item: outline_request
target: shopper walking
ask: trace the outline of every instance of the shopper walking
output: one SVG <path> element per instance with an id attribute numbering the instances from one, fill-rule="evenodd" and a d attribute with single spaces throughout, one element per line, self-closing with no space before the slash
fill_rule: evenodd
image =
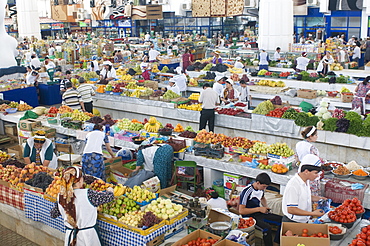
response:
<path id="1" fill-rule="evenodd" d="M 114 199 L 113 190 L 110 186 L 106 192 L 101 192 L 90 189 L 84 189 L 84 181 L 83 174 L 80 168 L 74 166 L 66 169 L 63 172 L 61 180 L 61 191 L 58 195 L 57 201 L 50 212 L 52 218 L 56 218 L 61 215 L 66 226 L 65 243 L 66 246 L 78 246 L 83 245 L 96 246 L 100 246 L 101 244 L 98 233 L 96 221 L 97 221 L 97 207 Z"/>
<path id="2" fill-rule="evenodd" d="M 63 95 L 66 90 L 65 84 L 68 82 L 71 82 L 72 74 L 70 70 L 67 70 L 65 74 L 65 78 L 61 80 L 60 85 L 60 93 Z"/>
<path id="3" fill-rule="evenodd" d="M 71 82 L 67 82 L 65 85 L 66 89 L 62 96 L 62 105 L 65 105 L 71 107 L 72 109 L 76 109 L 80 110 L 85 111 L 84 104 L 82 100 L 81 96 L 78 92 L 78 91 L 73 88 Z"/>
<path id="4" fill-rule="evenodd" d="M 370 90 L 370 85 L 369 80 L 370 82 L 370 76 L 368 76 L 363 80 L 365 81 L 361 82 L 356 86 L 355 91 L 355 96 L 352 102 L 352 109 L 355 110 L 355 109 L 360 110 L 361 115 L 362 114 L 365 114 L 365 100 L 366 96 Z"/>
<path id="5" fill-rule="evenodd" d="M 267 201 L 264 195 L 264 192 L 271 183 L 271 179 L 267 173 L 262 173 L 257 176 L 255 182 L 246 186 L 240 195 L 239 214 L 245 217 L 253 217 L 256 221 L 256 225 L 263 229 L 263 234 L 264 246 L 271 246 L 275 244 L 279 244 L 280 240 L 280 236 L 279 229 L 275 236 L 274 242 L 273 244 L 272 236 L 271 223 L 280 227 L 282 219 L 282 217 L 276 214 L 270 213 L 270 209 L 267 205 Z"/>
<path id="6" fill-rule="evenodd" d="M 214 132 L 215 110 L 216 106 L 220 104 L 220 98 L 216 91 L 215 91 L 211 88 L 210 84 L 206 83 L 203 87 L 204 91 L 200 94 L 199 102 L 202 103 L 202 111 L 201 111 L 199 130 L 205 129 L 208 122 L 208 128 L 210 132 Z"/>
<path id="7" fill-rule="evenodd" d="M 183 68 L 183 72 L 187 72 L 186 71 L 189 65 L 191 65 L 192 62 L 190 49 L 186 49 L 184 54 L 182 56 Z"/>
<path id="8" fill-rule="evenodd" d="M 302 159 L 299 171 L 293 178 L 289 180 L 284 191 L 282 203 L 283 217 L 282 222 L 286 222 L 307 223 L 312 216 L 321 217 L 325 212 L 319 209 L 312 211 L 312 202 L 318 201 L 327 198 L 312 195 L 310 188 L 309 183 L 319 177 L 319 173 L 322 169 L 321 168 L 321 160 L 317 156 L 312 154 L 308 154 Z"/>
<path id="9" fill-rule="evenodd" d="M 269 60 L 267 52 L 263 49 L 259 50 L 261 51 L 259 55 L 259 70 L 266 69 L 264 70 L 268 70 Z"/>
<path id="10" fill-rule="evenodd" d="M 85 174 L 89 174 L 102 179 L 105 180 L 105 170 L 104 159 L 102 151 L 102 145 L 104 144 L 112 158 L 115 156 L 110 146 L 108 137 L 103 131 L 103 126 L 95 124 L 92 132 L 89 132 L 86 136 L 86 144 L 83 152 L 82 161 L 82 169 Z"/>
<path id="11" fill-rule="evenodd" d="M 92 113 L 93 111 L 93 101 L 92 96 L 96 95 L 95 94 L 94 86 L 91 84 L 86 83 L 86 80 L 82 77 L 80 77 L 79 80 L 79 86 L 77 89 L 78 93 L 79 93 L 84 104 L 84 107 L 87 112 Z"/>

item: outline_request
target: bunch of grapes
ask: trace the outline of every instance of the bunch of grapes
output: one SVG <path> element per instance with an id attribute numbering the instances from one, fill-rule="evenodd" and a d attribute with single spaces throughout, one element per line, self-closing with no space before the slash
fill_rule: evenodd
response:
<path id="1" fill-rule="evenodd" d="M 84 177 L 84 182 L 89 185 L 93 183 L 96 179 L 96 178 L 90 175 L 84 175 L 83 179 Z"/>
<path id="2" fill-rule="evenodd" d="M 150 227 L 161 222 L 161 218 L 160 220 L 153 212 L 150 211 L 145 213 L 139 225 L 139 227 L 151 228 Z"/>

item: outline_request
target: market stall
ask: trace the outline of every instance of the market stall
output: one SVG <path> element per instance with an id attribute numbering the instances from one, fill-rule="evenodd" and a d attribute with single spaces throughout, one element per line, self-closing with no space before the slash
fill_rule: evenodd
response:
<path id="1" fill-rule="evenodd" d="M 28 87 L 26 88 L 9 90 L 0 92 L 0 95 L 2 95 L 2 99 L 6 100 L 20 102 L 18 101 L 23 101 L 30 105 L 36 108 L 39 104 L 38 98 L 37 91 L 36 87 Z"/>

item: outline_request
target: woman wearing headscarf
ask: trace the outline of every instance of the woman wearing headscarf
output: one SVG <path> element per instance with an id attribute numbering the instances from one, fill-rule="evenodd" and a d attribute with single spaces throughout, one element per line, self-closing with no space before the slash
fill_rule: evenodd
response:
<path id="1" fill-rule="evenodd" d="M 212 63 L 215 64 L 222 64 L 223 62 L 221 57 L 220 56 L 221 52 L 217 50 L 215 51 L 214 52 L 214 56 L 212 60 Z"/>
<path id="2" fill-rule="evenodd" d="M 52 141 L 46 138 L 44 131 L 36 131 L 33 137 L 27 139 L 26 144 L 24 148 L 24 152 L 23 156 L 26 164 L 31 164 L 33 161 L 36 165 L 40 165 L 55 169 L 58 167 L 57 158 L 54 153 L 53 148 Z"/>
<path id="3" fill-rule="evenodd" d="M 81 169 L 77 167 L 69 167 L 63 171 L 60 187 L 60 192 L 54 207 L 50 212 L 52 218 L 56 218 L 61 215 L 64 221 L 66 228 L 65 241 L 64 246 L 82 246 L 86 245 L 93 246 L 100 246 L 101 244 L 98 234 L 96 222 L 97 218 L 97 207 L 114 199 L 113 190 L 110 186 L 106 192 L 100 192 L 89 189 L 84 189 L 84 179 Z"/>
<path id="4" fill-rule="evenodd" d="M 116 72 L 114 68 L 113 69 L 113 64 L 109 61 L 104 61 L 103 64 L 103 68 L 100 73 L 100 79 L 101 79 L 99 83 L 97 84 L 108 84 L 108 82 L 117 78 Z"/>
<path id="5" fill-rule="evenodd" d="M 352 109 L 359 109 L 361 110 L 361 114 L 365 114 L 365 99 L 367 94 L 370 90 L 370 86 L 369 79 L 370 81 L 370 76 L 367 76 L 364 80 L 364 81 L 359 83 L 356 87 L 355 90 L 355 96 L 352 102 Z"/>
<path id="6" fill-rule="evenodd" d="M 159 145 L 149 145 L 140 147 L 137 156 L 137 162 L 135 171 L 139 171 L 142 167 L 146 172 L 152 172 L 157 175 L 162 189 L 167 187 L 172 175 L 173 147 L 167 144 L 163 144 Z M 130 179 L 124 184 L 132 187 L 134 184 L 131 182 L 129 182 Z M 137 180 L 137 184 L 139 185 L 147 179 Z"/>
<path id="7" fill-rule="evenodd" d="M 188 67 L 192 62 L 191 52 L 189 48 L 188 47 L 185 51 L 185 52 L 182 56 L 183 68 L 183 72 L 187 72 L 186 71 Z"/>
<path id="8" fill-rule="evenodd" d="M 227 79 L 226 82 L 226 87 L 223 91 L 221 95 L 221 100 L 226 104 L 230 103 L 231 102 L 233 103 L 239 100 L 240 93 L 235 89 L 233 88 L 233 84 L 234 84 L 232 80 L 231 79 Z"/>

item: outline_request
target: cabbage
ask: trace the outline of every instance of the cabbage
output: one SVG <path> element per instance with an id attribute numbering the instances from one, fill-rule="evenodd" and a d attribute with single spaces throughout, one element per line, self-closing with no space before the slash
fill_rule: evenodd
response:
<path id="1" fill-rule="evenodd" d="M 322 117 L 323 113 L 319 112 L 318 111 L 315 115 L 319 117 Z"/>
<path id="2" fill-rule="evenodd" d="M 327 109 L 328 108 L 322 107 L 319 109 L 319 113 L 323 114 L 327 112 L 328 112 Z"/>
<path id="3" fill-rule="evenodd" d="M 320 104 L 321 107 L 326 107 L 327 109 L 328 105 L 328 102 L 322 101 Z"/>
<path id="4" fill-rule="evenodd" d="M 323 114 L 322 117 L 325 121 L 326 120 L 330 118 L 331 118 L 331 114 L 328 112 L 327 112 Z"/>

